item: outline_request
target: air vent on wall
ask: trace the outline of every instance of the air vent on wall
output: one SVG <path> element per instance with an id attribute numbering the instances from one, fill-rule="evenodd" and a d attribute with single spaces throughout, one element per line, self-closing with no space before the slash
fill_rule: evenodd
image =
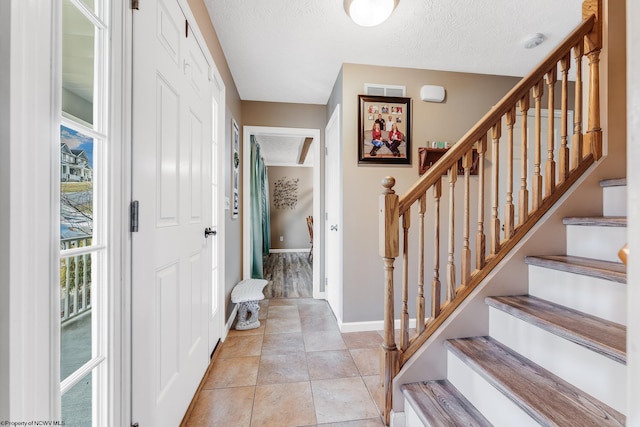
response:
<path id="1" fill-rule="evenodd" d="M 364 88 L 364 92 L 366 95 L 375 96 L 404 97 L 405 97 L 406 90 L 405 86 L 390 85 L 374 84 L 365 83 Z"/>

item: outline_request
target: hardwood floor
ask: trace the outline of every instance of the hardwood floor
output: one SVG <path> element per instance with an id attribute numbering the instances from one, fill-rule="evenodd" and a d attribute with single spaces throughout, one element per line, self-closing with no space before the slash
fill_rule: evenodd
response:
<path id="1" fill-rule="evenodd" d="M 284 253 L 272 253 L 265 256 L 263 264 L 264 274 L 264 278 L 269 281 L 263 292 L 266 298 L 308 298 L 313 297 L 313 287 L 312 264 L 308 256 L 308 252 L 286 252 Z"/>

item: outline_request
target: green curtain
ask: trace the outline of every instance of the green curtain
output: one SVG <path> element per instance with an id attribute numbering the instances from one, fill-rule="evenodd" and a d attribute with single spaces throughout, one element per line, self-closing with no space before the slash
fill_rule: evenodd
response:
<path id="1" fill-rule="evenodd" d="M 268 255 L 271 244 L 270 221 L 270 202 L 269 191 L 268 170 L 262 158 L 260 158 L 260 164 L 262 172 L 262 237 L 263 243 L 262 247 L 263 255 Z"/>
<path id="2" fill-rule="evenodd" d="M 250 138 L 251 146 L 250 192 L 251 224 L 251 277 L 263 279 L 263 256 L 269 254 L 270 242 L 270 217 L 269 194 L 269 188 L 267 176 L 267 168 L 261 156 L 260 147 L 252 134 Z"/>

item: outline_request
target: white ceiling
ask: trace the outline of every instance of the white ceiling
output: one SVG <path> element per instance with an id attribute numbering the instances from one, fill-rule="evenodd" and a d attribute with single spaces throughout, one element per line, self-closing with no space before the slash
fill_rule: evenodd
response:
<path id="1" fill-rule="evenodd" d="M 306 136 L 301 136 L 281 135 L 265 133 L 259 133 L 254 135 L 261 147 L 261 154 L 267 166 L 313 166 L 314 164 L 314 151 L 311 145 L 306 155 L 304 162 L 300 165 L 297 162 L 300 156 Z M 313 140 L 312 145 L 317 142 Z"/>
<path id="2" fill-rule="evenodd" d="M 523 76 L 531 69 L 579 23 L 581 18 L 581 0 L 401 0 L 391 17 L 378 27 L 359 27 L 346 16 L 342 0 L 205 0 L 211 18 L 242 100 L 316 104 L 326 104 L 342 64 L 350 63 L 515 76 Z M 542 33 L 547 40 L 537 48 L 525 49 L 522 42 L 533 33 Z"/>

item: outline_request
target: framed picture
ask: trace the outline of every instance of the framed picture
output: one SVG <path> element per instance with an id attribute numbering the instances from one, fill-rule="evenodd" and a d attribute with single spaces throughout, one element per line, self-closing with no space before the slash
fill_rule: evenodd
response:
<path id="1" fill-rule="evenodd" d="M 239 166 L 240 162 L 239 151 L 239 131 L 238 124 L 232 119 L 232 191 L 232 203 L 231 218 L 235 219 L 238 218 L 239 212 Z"/>
<path id="2" fill-rule="evenodd" d="M 411 98 L 397 97 L 387 97 L 359 95 L 358 136 L 358 164 L 411 164 Z"/>

